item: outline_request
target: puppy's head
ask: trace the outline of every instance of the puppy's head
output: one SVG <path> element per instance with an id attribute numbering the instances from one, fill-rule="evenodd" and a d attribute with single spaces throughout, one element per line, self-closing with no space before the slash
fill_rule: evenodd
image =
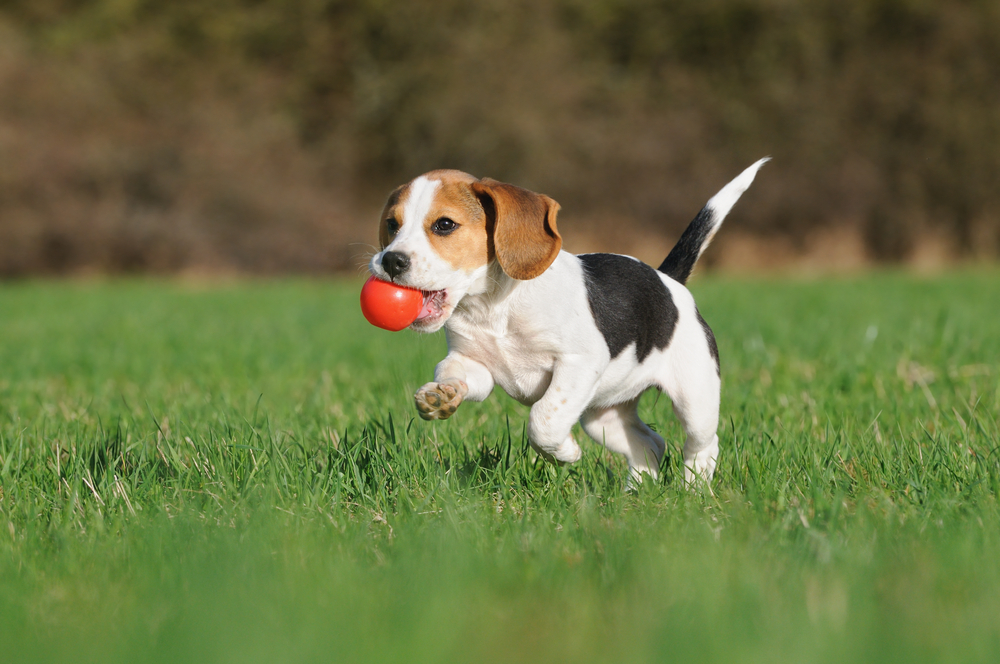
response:
<path id="1" fill-rule="evenodd" d="M 440 170 L 427 173 L 391 192 L 381 216 L 379 230 L 380 250 L 371 260 L 370 271 L 379 278 L 424 291 L 424 307 L 412 327 L 420 331 L 431 332 L 441 328 L 465 294 L 483 294 L 489 287 L 489 265 L 495 261 L 507 276 L 520 280 L 533 279 L 550 267 L 561 247 L 561 238 L 555 225 L 559 204 L 546 196 L 487 178 L 480 180 L 460 171 Z"/>

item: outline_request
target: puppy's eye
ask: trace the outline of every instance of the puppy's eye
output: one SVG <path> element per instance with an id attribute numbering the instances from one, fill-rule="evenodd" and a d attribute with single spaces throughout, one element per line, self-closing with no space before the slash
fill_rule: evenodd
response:
<path id="1" fill-rule="evenodd" d="M 442 236 L 448 235 L 457 229 L 459 225 L 454 221 L 446 217 L 442 217 L 435 221 L 431 226 L 431 231 L 437 235 Z"/>
<path id="2" fill-rule="evenodd" d="M 386 220 L 386 228 L 389 235 L 395 235 L 399 229 L 399 224 L 397 220 L 392 218 Z"/>

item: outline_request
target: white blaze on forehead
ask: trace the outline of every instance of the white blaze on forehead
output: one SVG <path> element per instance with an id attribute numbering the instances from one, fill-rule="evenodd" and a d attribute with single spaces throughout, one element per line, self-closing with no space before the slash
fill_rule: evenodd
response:
<path id="1" fill-rule="evenodd" d="M 411 232 L 422 231 L 423 221 L 429 212 L 434 200 L 435 193 L 441 184 L 439 180 L 431 180 L 424 176 L 420 176 L 412 182 L 408 196 L 402 211 L 402 226 L 404 230 L 408 226 L 412 227 Z"/>
<path id="2" fill-rule="evenodd" d="M 393 250 L 415 255 L 411 259 L 427 255 L 431 250 L 425 233 L 423 221 L 428 214 L 435 198 L 435 193 L 440 185 L 440 181 L 429 179 L 425 176 L 420 176 L 410 184 L 407 196 L 400 213 L 401 225 L 399 230 L 389 246 Z"/>
<path id="3" fill-rule="evenodd" d="M 385 250 L 403 253 L 410 259 L 410 266 L 398 281 L 403 284 L 427 290 L 439 290 L 450 286 L 455 272 L 433 249 L 427 237 L 424 222 L 430 212 L 441 184 L 440 180 L 433 180 L 421 175 L 409 185 L 406 199 L 402 204 L 400 229 Z"/>

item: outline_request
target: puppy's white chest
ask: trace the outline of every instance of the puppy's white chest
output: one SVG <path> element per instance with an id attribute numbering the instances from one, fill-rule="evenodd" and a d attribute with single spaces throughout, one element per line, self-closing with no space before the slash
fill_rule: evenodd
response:
<path id="1" fill-rule="evenodd" d="M 511 325 L 509 320 L 498 321 L 498 325 L 488 327 L 468 321 L 453 321 L 449 326 L 449 343 L 455 350 L 484 365 L 490 372 L 495 382 L 513 398 L 524 404 L 533 404 L 544 394 L 549 385 L 556 359 L 556 355 L 538 332 L 525 325 Z"/>

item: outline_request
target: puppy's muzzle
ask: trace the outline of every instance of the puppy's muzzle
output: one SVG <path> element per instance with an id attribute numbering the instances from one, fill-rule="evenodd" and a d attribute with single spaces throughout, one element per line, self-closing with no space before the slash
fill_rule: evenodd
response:
<path id="1" fill-rule="evenodd" d="M 406 272 L 410 266 L 410 260 L 408 256 L 398 252 L 385 252 L 382 257 L 381 264 L 386 273 L 394 280 L 398 277 Z"/>

